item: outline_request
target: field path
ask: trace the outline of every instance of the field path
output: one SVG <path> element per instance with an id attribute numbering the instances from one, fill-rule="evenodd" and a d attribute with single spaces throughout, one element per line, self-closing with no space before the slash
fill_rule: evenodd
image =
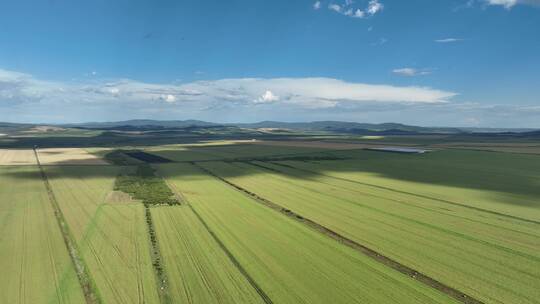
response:
<path id="1" fill-rule="evenodd" d="M 69 231 L 69 228 L 64 218 L 53 191 L 46 174 L 40 162 L 37 150 L 34 149 L 35 156 L 49 199 L 54 211 L 54 213 L 66 246 L 77 274 L 78 279 L 84 294 L 85 298 L 87 304 L 101 303 L 97 293 L 95 291 L 89 274 L 85 266 L 81 256 Z"/>

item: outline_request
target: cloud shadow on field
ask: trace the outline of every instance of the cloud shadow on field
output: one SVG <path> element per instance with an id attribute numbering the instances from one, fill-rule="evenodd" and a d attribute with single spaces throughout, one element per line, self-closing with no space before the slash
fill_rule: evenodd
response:
<path id="1" fill-rule="evenodd" d="M 240 144 L 217 146 L 196 146 L 201 141 L 195 141 L 192 146 L 183 146 L 177 149 L 164 147 L 160 151 L 156 146 L 146 152 L 173 160 L 173 163 L 155 164 L 153 166 L 173 166 L 177 163 L 199 162 L 203 164 L 218 161 L 226 161 L 232 165 L 239 164 L 248 164 L 249 168 L 232 170 L 219 173 L 224 178 L 270 173 L 302 179 L 314 179 L 332 171 L 338 173 L 360 173 L 355 179 L 362 182 L 362 173 L 392 180 L 486 191 L 486 196 L 491 196 L 511 205 L 540 208 L 540 204 L 536 198 L 540 197 L 540 156 L 478 151 L 452 150 L 442 150 L 420 155 L 411 155 L 369 151 L 358 149 L 338 151 L 308 148 Z M 50 179 L 61 178 L 89 178 L 114 177 L 118 172 L 113 165 L 72 165 L 68 162 L 45 166 Z M 39 174 L 27 171 L 3 170 L 0 166 L 0 174 L 22 179 L 40 178 Z M 171 177 L 185 176 L 191 173 L 180 170 L 167 170 Z M 275 170 L 269 170 L 249 163 L 256 161 L 267 162 Z M 273 162 L 289 165 L 294 168 L 272 166 Z M 302 164 L 309 164 L 309 170 L 303 169 Z M 464 202 L 468 198 L 459 198 Z"/>

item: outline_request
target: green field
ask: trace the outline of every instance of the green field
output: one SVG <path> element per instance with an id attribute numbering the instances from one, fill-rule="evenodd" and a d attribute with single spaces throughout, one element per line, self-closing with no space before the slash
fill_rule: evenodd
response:
<path id="1" fill-rule="evenodd" d="M 407 154 L 376 152 L 358 148 L 345 150 L 318 147 L 265 145 L 231 141 L 121 147 L 117 150 L 88 146 L 86 150 L 108 160 L 110 165 L 29 165 L 9 165 L 13 150 L 0 170 L 0 266 L 6 275 L 0 276 L 0 303 L 486 303 L 540 303 L 540 159 L 537 155 L 457 149 L 437 149 L 427 154 Z M 123 153 L 141 151 L 167 158 L 170 162 L 150 163 L 152 158 L 137 160 Z M 431 141 L 439 145 L 445 137 L 411 138 L 399 139 L 417 145 Z M 392 141 L 390 137 L 356 139 L 360 141 Z M 73 244 L 72 252 L 79 260 L 70 257 L 69 242 Z M 97 297 L 90 300 L 89 291 Z"/>
<path id="2" fill-rule="evenodd" d="M 44 186 L 41 180 L 37 166 L 22 166 L 20 167 L 0 167 L 0 268 L 3 272 L 0 276 L 0 303 L 84 303 L 83 293 L 78 285 L 78 280 L 63 240 Z"/>
<path id="3" fill-rule="evenodd" d="M 369 258 L 358 254 L 352 250 L 275 212 L 264 207 L 222 182 L 204 173 L 192 165 L 161 165 L 160 170 L 187 199 L 207 224 L 239 262 L 275 303 L 415 303 L 419 301 L 433 303 L 451 303 L 451 299 L 377 263 Z M 371 293 L 366 291 L 382 285 L 388 289 L 384 293 Z"/>
<path id="4" fill-rule="evenodd" d="M 76 241 L 82 256 L 88 268 L 89 273 L 95 283 L 99 295 L 104 303 L 159 303 L 157 285 L 151 264 L 149 239 L 145 222 L 143 206 L 139 203 L 123 202 L 108 202 L 116 176 L 120 172 L 119 168 L 111 166 L 56 166 L 45 168 L 60 207 Z"/>
<path id="5" fill-rule="evenodd" d="M 177 207 L 160 207 L 151 209 L 154 220 L 170 288 L 170 296 L 174 303 L 264 303 L 254 289 L 226 255 L 190 208 L 185 206 Z"/>
<path id="6" fill-rule="evenodd" d="M 537 223 L 507 217 L 414 195 L 420 187 L 401 188 L 399 192 L 314 174 L 307 176 L 305 171 L 291 168 L 295 165 L 318 170 L 318 164 L 297 164 L 288 162 L 287 167 L 264 163 L 232 163 L 214 162 L 201 165 L 244 188 L 363 244 L 454 287 L 489 303 L 508 303 L 517 299 L 524 303 L 536 301 L 540 294 L 536 286 L 540 286 L 540 231 Z M 379 176 L 379 185 L 389 187 Z M 401 156 L 392 154 L 384 154 L 388 158 Z M 496 204 L 493 209 L 500 211 Z M 357 180 L 365 180 L 357 176 Z M 512 189 L 510 184 L 506 189 Z"/>

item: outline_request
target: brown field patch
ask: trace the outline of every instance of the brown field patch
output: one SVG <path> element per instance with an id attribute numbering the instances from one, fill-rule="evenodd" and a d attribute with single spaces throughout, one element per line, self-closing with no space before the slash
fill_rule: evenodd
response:
<path id="1" fill-rule="evenodd" d="M 38 150 L 39 157 L 41 164 L 46 165 L 103 165 L 108 164 L 106 161 L 93 154 L 91 154 L 85 150 L 80 148 L 45 148 Z"/>
<path id="2" fill-rule="evenodd" d="M 0 149 L 0 165 L 36 165 L 37 163 L 32 149 Z"/>

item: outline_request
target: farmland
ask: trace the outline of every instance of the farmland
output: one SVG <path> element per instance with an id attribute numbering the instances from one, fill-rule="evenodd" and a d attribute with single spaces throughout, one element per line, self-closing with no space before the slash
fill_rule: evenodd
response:
<path id="1" fill-rule="evenodd" d="M 0 267 L 3 273 L 0 277 L 0 303 L 82 303 L 84 299 L 82 291 L 79 287 L 76 274 L 61 236 L 44 186 L 40 179 L 39 172 L 36 166 L 23 166 L 19 167 L 0 167 L 0 228 L 2 232 L 0 236 Z M 22 180 L 17 175 L 24 175 L 26 179 Z"/>
<path id="2" fill-rule="evenodd" d="M 0 149 L 0 216 L 2 268 L 10 275 L 0 278 L 0 303 L 15 303 L 487 303 L 539 303 L 540 269 L 540 163 L 537 155 L 513 149 L 533 147 L 535 143 L 515 143 L 511 151 L 481 151 L 475 148 L 496 149 L 488 143 L 441 143 L 444 137 L 417 138 L 363 137 L 357 138 L 276 141 L 228 140 L 181 144 L 120 146 L 116 148 L 87 147 L 38 148 L 37 153 L 30 149 Z M 385 153 L 366 149 L 386 145 L 433 149 L 425 154 Z"/>
<path id="3" fill-rule="evenodd" d="M 513 218 L 504 218 L 500 215 L 468 208 L 410 194 L 411 187 L 398 192 L 325 176 L 306 176 L 306 172 L 294 168 L 290 161 L 287 167 L 264 163 L 216 163 L 201 164 L 206 168 L 226 178 L 233 183 L 361 243 L 369 244 L 376 250 L 468 293 L 488 302 L 503 298 L 504 303 L 520 297 L 525 302 L 534 300 L 538 295 L 536 286 L 540 284 L 538 246 L 540 242 L 537 223 Z M 315 166 L 302 164 L 313 170 Z M 486 276 L 475 277 L 476 272 Z M 496 204 L 494 210 L 501 211 Z"/>
<path id="4" fill-rule="evenodd" d="M 30 149 L 0 149 L 0 166 L 3 165 L 36 165 L 36 161 L 35 159 L 34 152 Z"/>
<path id="5" fill-rule="evenodd" d="M 338 303 L 356 303 L 371 302 L 375 303 L 408 302 L 412 303 L 418 300 L 434 303 L 443 302 L 452 302 L 450 298 L 431 290 L 400 274 L 394 272 L 338 243 L 268 209 L 218 180 L 212 178 L 194 165 L 178 165 L 160 166 L 161 172 L 181 191 L 209 228 L 232 254 L 275 303 L 327 303 L 331 301 Z M 389 287 L 385 294 L 373 294 L 357 291 L 375 288 L 379 283 Z M 173 177 L 176 172 L 182 172 L 182 178 Z M 305 277 L 310 277 L 309 282 L 301 279 Z M 227 221 L 233 217 L 235 221 Z"/>

